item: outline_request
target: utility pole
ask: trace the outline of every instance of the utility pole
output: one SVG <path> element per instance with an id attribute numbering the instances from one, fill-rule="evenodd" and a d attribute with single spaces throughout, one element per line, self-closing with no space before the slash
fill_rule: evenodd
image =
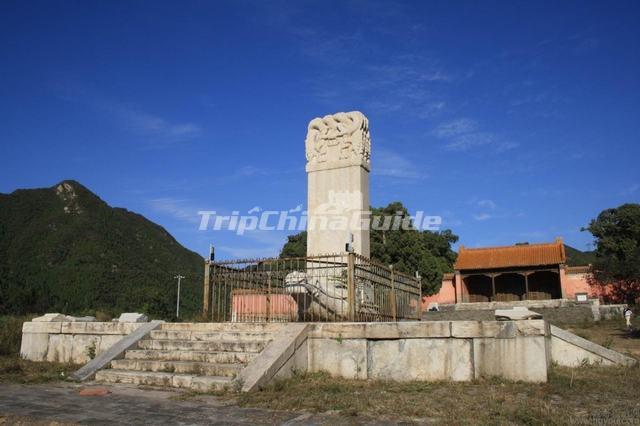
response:
<path id="1" fill-rule="evenodd" d="M 187 278 L 186 277 L 181 275 L 174 276 L 174 278 L 178 280 L 177 295 L 176 314 L 176 318 L 179 318 L 180 297 L 181 279 Z"/>

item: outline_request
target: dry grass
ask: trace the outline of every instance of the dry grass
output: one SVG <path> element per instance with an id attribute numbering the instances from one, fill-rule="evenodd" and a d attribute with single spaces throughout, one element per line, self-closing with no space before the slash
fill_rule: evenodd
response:
<path id="1" fill-rule="evenodd" d="M 0 383 L 6 382 L 32 384 L 64 380 L 68 377 L 70 373 L 78 368 L 78 365 L 43 362 L 33 362 L 20 359 L 15 356 L 0 356 Z"/>
<path id="2" fill-rule="evenodd" d="M 31 417 L 24 416 L 4 415 L 0 415 L 0 426 L 8 425 L 15 426 L 58 426 L 77 425 L 77 423 L 53 421 L 49 420 L 44 420 Z"/>
<path id="3" fill-rule="evenodd" d="M 380 419 L 419 419 L 454 424 L 466 423 L 483 424 L 589 424 L 600 421 L 635 422 L 640 412 L 640 402 L 637 397 L 637 390 L 640 386 L 640 368 L 597 367 L 585 367 L 577 369 L 554 368 L 547 384 L 512 383 L 498 380 L 483 380 L 466 383 L 438 383 L 412 382 L 406 383 L 350 380 L 334 378 L 322 373 L 306 374 L 272 384 L 262 391 L 243 394 L 235 397 L 241 406 L 260 407 L 283 410 L 300 410 L 318 412 L 337 410 L 346 415 L 365 416 Z"/>
<path id="4" fill-rule="evenodd" d="M 623 319 L 615 320 L 601 321 L 597 323 L 588 323 L 576 325 L 562 325 L 561 327 L 579 336 L 592 341 L 598 344 L 636 358 L 640 360 L 640 321 L 637 317 L 634 321 L 635 330 L 631 332 L 627 331 Z"/>

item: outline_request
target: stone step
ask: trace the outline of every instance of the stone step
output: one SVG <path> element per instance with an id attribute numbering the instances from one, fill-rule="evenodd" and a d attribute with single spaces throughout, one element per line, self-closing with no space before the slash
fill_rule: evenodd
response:
<path id="1" fill-rule="evenodd" d="M 168 340 L 146 339 L 138 342 L 138 348 L 143 349 L 186 351 L 219 351 L 242 352 L 247 352 L 258 353 L 262 351 L 266 343 L 259 341 L 203 341 L 181 340 Z"/>
<path id="2" fill-rule="evenodd" d="M 96 381 L 103 383 L 119 383 L 141 385 L 168 387 L 185 388 L 197 391 L 204 392 L 215 390 L 222 390 L 232 385 L 232 378 L 228 377 L 204 376 L 197 376 L 186 374 L 179 374 L 159 372 L 149 372 L 109 369 L 101 370 L 96 373 Z"/>
<path id="3" fill-rule="evenodd" d="M 150 333 L 151 339 L 168 340 L 183 340 L 206 341 L 217 341 L 221 340 L 234 341 L 270 341 L 273 337 L 273 333 L 263 332 L 227 331 L 213 332 L 184 331 L 171 330 L 155 330 Z"/>
<path id="4" fill-rule="evenodd" d="M 244 364 L 232 363 L 223 364 L 221 363 L 213 363 L 186 361 L 172 361 L 150 360 L 125 359 L 111 361 L 111 368 L 118 370 L 125 370 L 146 371 L 185 374 L 191 374 L 201 376 L 213 376 L 234 377 L 244 368 Z"/>
<path id="5" fill-rule="evenodd" d="M 204 332 L 249 332 L 258 333 L 265 332 L 272 333 L 281 330 L 287 323 L 231 323 L 163 323 L 158 330 L 167 331 L 181 331 Z"/>
<path id="6" fill-rule="evenodd" d="M 258 354 L 249 352 L 211 351 L 186 351 L 164 350 L 150 350 L 139 349 L 135 350 L 128 350 L 125 354 L 125 359 L 151 360 L 172 361 L 184 361 L 199 362 L 227 364 L 231 363 L 246 364 L 254 358 Z"/>

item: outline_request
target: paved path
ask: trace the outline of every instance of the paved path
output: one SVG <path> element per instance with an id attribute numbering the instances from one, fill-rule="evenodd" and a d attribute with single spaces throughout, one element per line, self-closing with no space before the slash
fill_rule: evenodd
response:
<path id="1" fill-rule="evenodd" d="M 23 418 L 43 421 L 86 424 L 170 425 L 233 424 L 276 424 L 280 425 L 319 424 L 333 425 L 340 424 L 371 424 L 376 422 L 369 419 L 342 416 L 338 414 L 327 413 L 314 415 L 296 412 L 288 412 L 259 409 L 242 408 L 214 396 L 197 396 L 178 401 L 175 397 L 180 394 L 175 392 L 152 390 L 142 390 L 124 385 L 106 386 L 112 393 L 105 396 L 79 396 L 78 391 L 89 386 L 62 384 L 34 385 L 0 384 L 0 416 L 10 416 L 8 420 Z"/>

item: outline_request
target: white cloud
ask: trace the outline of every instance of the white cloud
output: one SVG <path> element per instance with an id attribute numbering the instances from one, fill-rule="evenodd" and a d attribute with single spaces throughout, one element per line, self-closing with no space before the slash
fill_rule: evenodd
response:
<path id="1" fill-rule="evenodd" d="M 154 211 L 161 213 L 166 214 L 176 219 L 190 223 L 199 224 L 202 216 L 198 215 L 198 211 L 202 210 L 189 205 L 188 200 L 169 198 L 157 198 L 149 200 L 149 204 Z"/>
<path id="2" fill-rule="evenodd" d="M 257 248 L 253 247 L 249 248 L 242 248 L 233 246 L 219 246 L 215 249 L 230 254 L 232 258 L 247 259 L 254 259 L 259 258 L 274 257 L 278 255 L 279 251 L 279 247 L 267 247 Z"/>
<path id="3" fill-rule="evenodd" d="M 638 184 L 636 183 L 623 190 L 621 193 L 622 196 L 630 196 L 634 194 L 640 190 L 640 184 Z"/>
<path id="4" fill-rule="evenodd" d="M 110 102 L 102 103 L 104 108 L 110 112 L 127 128 L 135 133 L 142 135 L 159 137 L 170 140 L 182 140 L 191 139 L 200 136 L 201 132 L 201 128 L 197 125 L 189 122 L 181 123 L 174 122 L 124 104 Z"/>
<path id="5" fill-rule="evenodd" d="M 480 132 L 476 133 L 470 133 L 457 135 L 454 139 L 445 144 L 445 149 L 453 151 L 467 151 L 471 149 L 493 144 L 495 141 L 495 137 L 493 134 L 484 132 Z"/>
<path id="6" fill-rule="evenodd" d="M 496 208 L 496 206 L 495 202 L 489 199 L 484 199 L 486 200 L 479 200 L 477 203 L 478 206 L 484 208 L 492 209 L 492 210 Z"/>
<path id="7" fill-rule="evenodd" d="M 460 118 L 455 120 L 440 124 L 432 132 L 436 137 L 445 141 L 444 147 L 446 150 L 462 152 L 484 147 L 489 148 L 496 152 L 501 152 L 512 149 L 518 146 L 518 143 L 504 140 L 494 133 L 480 130 L 477 121 L 467 118 Z"/>
<path id="8" fill-rule="evenodd" d="M 413 162 L 397 153 L 383 148 L 377 148 L 373 151 L 372 158 L 372 162 L 374 165 L 372 172 L 376 175 L 398 178 L 411 179 L 417 179 L 425 177 L 425 174 Z"/>
<path id="9" fill-rule="evenodd" d="M 477 127 L 477 122 L 473 120 L 466 118 L 461 118 L 449 122 L 440 124 L 435 131 L 435 135 L 440 138 L 446 138 L 463 134 L 466 134 L 475 131 Z"/>
<path id="10" fill-rule="evenodd" d="M 493 216 L 489 214 L 485 213 L 480 213 L 482 214 L 477 214 L 473 215 L 474 220 L 479 221 L 483 221 L 488 220 L 493 218 Z"/>

